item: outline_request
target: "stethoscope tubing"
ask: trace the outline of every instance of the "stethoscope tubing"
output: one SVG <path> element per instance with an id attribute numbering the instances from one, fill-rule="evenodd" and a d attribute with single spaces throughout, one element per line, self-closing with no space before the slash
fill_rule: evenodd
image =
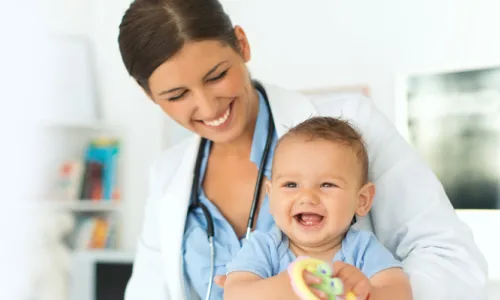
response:
<path id="1" fill-rule="evenodd" d="M 207 140 L 202 137 L 199 148 L 194 170 L 193 182 L 191 192 L 191 204 L 189 208 L 188 213 L 198 208 L 200 208 L 207 222 L 207 234 L 210 250 L 210 278 L 206 295 L 205 300 L 210 300 L 211 293 L 213 285 L 215 265 L 215 257 L 216 253 L 214 245 L 214 224 L 213 219 L 207 207 L 199 201 L 199 184 L 201 164 Z M 251 207 L 249 214 L 245 239 L 249 239 L 251 231 L 254 225 L 255 219 L 255 215 L 262 185 L 262 181 L 264 177 L 265 166 L 269 155 L 275 128 L 274 125 L 274 121 L 268 97 L 264 88 L 258 81 L 253 81 L 255 88 L 263 95 L 269 114 L 269 123 L 267 137 L 265 146 L 260 164 Z"/>

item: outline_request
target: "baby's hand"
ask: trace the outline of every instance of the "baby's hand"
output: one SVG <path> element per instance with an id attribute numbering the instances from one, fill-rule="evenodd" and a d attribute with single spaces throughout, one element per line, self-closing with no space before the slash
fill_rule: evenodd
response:
<path id="1" fill-rule="evenodd" d="M 338 261 L 333 264 L 333 277 L 337 277 L 341 279 L 343 283 L 345 292 L 353 292 L 356 296 L 356 300 L 365 300 L 369 295 L 371 291 L 372 286 L 368 278 L 357 268 L 352 265 L 342 262 Z"/>

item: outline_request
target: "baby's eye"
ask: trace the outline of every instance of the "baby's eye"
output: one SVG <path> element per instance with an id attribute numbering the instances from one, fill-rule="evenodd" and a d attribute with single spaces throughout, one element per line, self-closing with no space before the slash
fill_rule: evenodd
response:
<path id="1" fill-rule="evenodd" d="M 283 187 L 290 188 L 296 188 L 297 186 L 298 185 L 294 182 L 285 182 L 283 185 Z"/>
<path id="2" fill-rule="evenodd" d="M 333 183 L 329 182 L 325 182 L 321 184 L 321 187 L 324 188 L 331 188 L 336 187 L 338 186 Z"/>

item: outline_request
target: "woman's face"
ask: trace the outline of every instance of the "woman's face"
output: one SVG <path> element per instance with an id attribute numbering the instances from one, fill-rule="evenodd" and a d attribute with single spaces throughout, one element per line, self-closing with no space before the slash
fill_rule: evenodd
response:
<path id="1" fill-rule="evenodd" d="M 246 37 L 241 28 L 236 27 L 235 32 L 241 48 L 241 54 L 229 46 L 217 41 L 203 41 L 186 43 L 179 52 L 161 65 L 153 72 L 149 80 L 150 96 L 162 109 L 169 116 L 179 124 L 192 131 L 214 142 L 223 143 L 231 142 L 241 136 L 255 121 L 258 104 L 246 65 L 250 58 L 250 51 Z"/>

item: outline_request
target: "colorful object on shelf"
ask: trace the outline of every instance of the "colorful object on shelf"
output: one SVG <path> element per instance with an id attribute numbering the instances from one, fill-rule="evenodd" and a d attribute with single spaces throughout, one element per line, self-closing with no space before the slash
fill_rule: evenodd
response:
<path id="1" fill-rule="evenodd" d="M 117 170 L 117 160 L 119 152 L 119 144 L 116 139 L 100 138 L 91 141 L 85 153 L 85 172 L 83 180 L 83 186 L 80 197 L 81 199 L 106 200 L 116 199 L 119 194 L 117 187 L 116 176 Z"/>
<path id="2" fill-rule="evenodd" d="M 118 249 L 117 231 L 119 230 L 116 217 L 111 215 L 106 216 L 94 215 L 84 215 L 77 218 L 76 229 L 73 238 L 73 249 Z"/>
<path id="3" fill-rule="evenodd" d="M 344 296 L 344 290 L 342 282 L 339 278 L 332 278 L 332 270 L 330 266 L 322 261 L 321 260 L 308 257 L 299 257 L 288 268 L 289 275 L 291 279 L 293 289 L 300 298 L 304 300 L 317 300 L 318 298 L 310 289 L 308 285 L 306 284 L 302 273 L 307 270 L 322 279 L 322 283 L 312 285 L 310 286 L 325 292 L 328 296 L 329 300 L 343 299 L 348 300 L 355 300 L 356 298 L 354 294 L 350 292 Z"/>
<path id="4" fill-rule="evenodd" d="M 58 179 L 58 197 L 62 199 L 68 199 L 72 200 L 80 198 L 81 182 L 81 175 L 83 172 L 84 167 L 81 161 L 75 160 L 77 161 L 64 161 L 61 165 L 59 170 Z"/>

